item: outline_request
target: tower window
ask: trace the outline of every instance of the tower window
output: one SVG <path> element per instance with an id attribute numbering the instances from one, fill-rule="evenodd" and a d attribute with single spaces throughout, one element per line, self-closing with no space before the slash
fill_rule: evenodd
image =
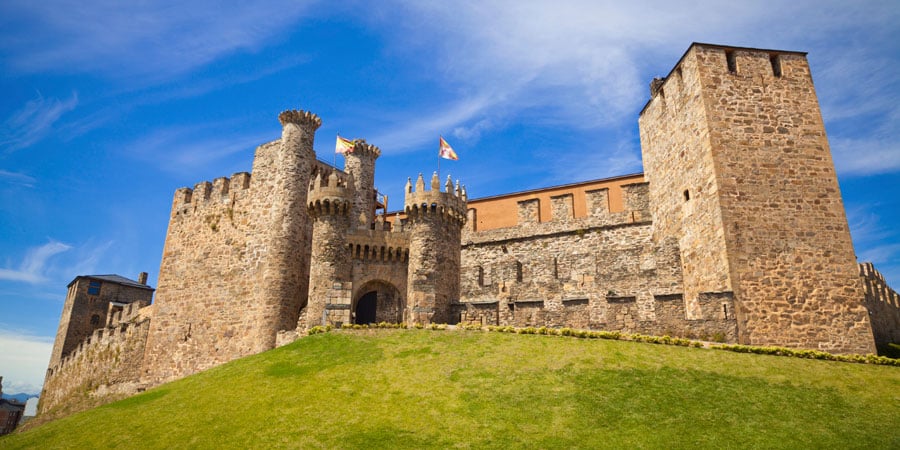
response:
<path id="1" fill-rule="evenodd" d="M 683 195 L 685 201 L 689 201 L 690 199 L 690 195 L 689 190 L 684 190 Z"/>
<path id="2" fill-rule="evenodd" d="M 782 69 L 781 64 L 780 55 L 774 54 L 770 56 L 770 62 L 772 67 L 773 73 L 775 77 L 782 77 Z"/>
<path id="3" fill-rule="evenodd" d="M 90 281 L 88 287 L 87 291 L 88 295 L 99 295 L 102 283 L 99 281 Z"/>
<path id="4" fill-rule="evenodd" d="M 521 262 L 517 261 L 516 264 L 516 281 L 518 282 L 522 282 L 523 280 L 523 266 Z"/>
<path id="5" fill-rule="evenodd" d="M 737 72 L 736 60 L 735 56 L 734 51 L 726 51 L 725 53 L 726 57 L 727 65 L 729 72 L 733 73 Z"/>
<path id="6" fill-rule="evenodd" d="M 96 326 L 99 325 L 100 319 L 99 315 L 95 314 L 91 316 L 90 322 L 92 326 Z"/>

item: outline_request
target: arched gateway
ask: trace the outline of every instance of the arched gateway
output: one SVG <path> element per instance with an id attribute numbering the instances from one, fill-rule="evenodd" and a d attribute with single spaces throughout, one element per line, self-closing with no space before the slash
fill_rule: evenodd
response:
<path id="1" fill-rule="evenodd" d="M 355 293 L 352 307 L 353 313 L 353 323 L 360 324 L 367 324 L 383 322 L 394 323 L 401 322 L 403 303 L 403 299 L 398 289 L 388 282 L 380 280 L 373 280 L 362 285 Z"/>

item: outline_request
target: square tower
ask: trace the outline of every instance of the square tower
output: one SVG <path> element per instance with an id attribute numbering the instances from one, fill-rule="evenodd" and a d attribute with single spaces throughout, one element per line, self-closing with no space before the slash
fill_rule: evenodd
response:
<path id="1" fill-rule="evenodd" d="M 649 183 L 656 238 L 675 237 L 679 242 L 684 278 L 684 296 L 689 317 L 698 312 L 697 298 L 704 293 L 733 291 L 740 343 L 756 345 L 778 345 L 843 353 L 874 353 L 874 343 L 842 200 L 825 130 L 805 53 L 733 47 L 693 43 L 666 78 L 651 83 L 651 98 L 642 111 L 639 120 L 645 175 Z"/>

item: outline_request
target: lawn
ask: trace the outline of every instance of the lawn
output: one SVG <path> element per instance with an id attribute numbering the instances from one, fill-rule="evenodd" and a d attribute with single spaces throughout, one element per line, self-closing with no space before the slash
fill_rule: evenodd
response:
<path id="1" fill-rule="evenodd" d="M 306 337 L 290 345 L 233 362 L 117 402 L 0 439 L 0 448 L 454 448 L 761 448 L 900 448 L 900 368 L 813 360 L 631 342 L 455 330 L 364 330 L 333 332 Z"/>

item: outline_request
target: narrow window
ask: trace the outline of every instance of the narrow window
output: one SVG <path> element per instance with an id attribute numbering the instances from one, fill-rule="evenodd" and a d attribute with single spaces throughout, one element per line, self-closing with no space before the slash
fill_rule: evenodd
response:
<path id="1" fill-rule="evenodd" d="M 729 72 L 734 73 L 738 72 L 737 71 L 736 61 L 734 51 L 727 51 L 725 52 L 726 56 L 727 64 Z"/>
<path id="2" fill-rule="evenodd" d="M 99 295 L 102 283 L 99 281 L 90 281 L 89 284 L 88 289 L 87 291 L 88 295 Z"/>
<path id="3" fill-rule="evenodd" d="M 100 325 L 99 324 L 100 319 L 99 315 L 93 314 L 95 315 L 92 315 L 90 322 L 92 326 Z"/>
<path id="4" fill-rule="evenodd" d="M 679 67 L 677 67 L 675 71 L 677 79 L 678 79 L 679 83 L 683 81 L 683 76 L 682 69 L 679 65 Z"/>
<path id="5" fill-rule="evenodd" d="M 558 258 L 554 256 L 553 261 L 553 275 L 554 279 L 559 279 L 558 260 Z"/>
<path id="6" fill-rule="evenodd" d="M 683 194 L 685 202 L 690 200 L 690 195 L 689 190 L 684 190 Z"/>
<path id="7" fill-rule="evenodd" d="M 522 282 L 523 280 L 523 266 L 521 262 L 517 261 L 516 264 L 516 281 L 518 282 Z"/>
<path id="8" fill-rule="evenodd" d="M 477 272 L 478 284 L 480 287 L 484 287 L 484 270 L 482 266 L 478 266 L 477 268 Z"/>
<path id="9" fill-rule="evenodd" d="M 728 308 L 727 304 L 723 304 L 723 310 L 724 318 L 727 319 L 728 319 Z"/>
<path id="10" fill-rule="evenodd" d="M 774 54 L 770 56 L 770 62 L 772 67 L 773 73 L 775 77 L 782 77 L 782 71 L 781 64 L 780 55 Z"/>

